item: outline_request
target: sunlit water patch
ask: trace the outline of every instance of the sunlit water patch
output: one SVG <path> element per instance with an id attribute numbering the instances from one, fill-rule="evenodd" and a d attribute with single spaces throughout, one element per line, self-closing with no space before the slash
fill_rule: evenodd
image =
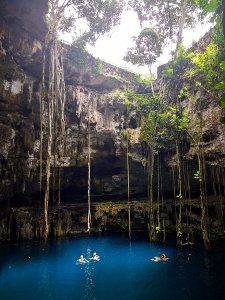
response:
<path id="1" fill-rule="evenodd" d="M 167 246 L 151 244 L 146 240 L 136 239 L 129 242 L 126 236 L 99 236 L 97 237 L 83 237 L 67 240 L 59 240 L 55 242 L 1 246 L 0 251 L 0 300 L 42 300 L 108 300 L 169 299 L 174 300 L 179 299 L 219 299 L 220 295 L 225 293 L 225 257 L 224 248 L 221 244 L 209 252 L 200 247 L 195 247 L 191 249 L 179 248 L 175 246 Z M 166 253 L 169 258 L 166 262 L 154 262 L 150 259 L 163 253 Z M 90 261 L 83 265 L 75 264 L 81 253 Z M 89 260 L 95 250 L 101 256 L 100 261 L 96 262 Z"/>

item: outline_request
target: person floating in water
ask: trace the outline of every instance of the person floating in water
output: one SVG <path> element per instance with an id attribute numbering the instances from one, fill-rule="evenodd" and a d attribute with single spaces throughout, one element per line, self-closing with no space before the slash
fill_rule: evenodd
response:
<path id="1" fill-rule="evenodd" d="M 161 261 L 165 261 L 169 259 L 165 254 L 160 255 L 159 257 L 155 257 L 150 260 L 152 260 L 156 262 Z"/>
<path id="2" fill-rule="evenodd" d="M 161 260 L 167 260 L 169 258 L 164 254 L 163 253 L 160 257 Z"/>
<path id="3" fill-rule="evenodd" d="M 84 258 L 82 254 L 79 259 L 78 258 L 77 263 L 82 264 L 87 263 L 85 262 L 90 262 L 85 258 Z"/>
<path id="4" fill-rule="evenodd" d="M 96 254 L 98 253 L 94 252 L 92 257 L 89 259 L 93 260 L 98 261 L 100 260 L 100 256 Z"/>

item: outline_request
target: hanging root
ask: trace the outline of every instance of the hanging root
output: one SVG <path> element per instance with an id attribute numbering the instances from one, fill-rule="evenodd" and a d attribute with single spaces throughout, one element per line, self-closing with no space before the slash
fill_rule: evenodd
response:
<path id="1" fill-rule="evenodd" d="M 66 95 L 65 94 L 65 87 L 62 54 L 62 50 L 59 46 L 56 35 L 52 34 L 51 37 L 55 37 L 51 42 L 47 41 L 46 43 L 48 47 L 49 54 L 48 79 L 48 87 L 44 89 L 45 85 L 45 78 L 44 73 L 46 68 L 44 59 L 44 62 L 42 84 L 43 89 L 42 94 L 44 95 L 41 101 L 41 130 L 42 130 L 44 112 L 43 111 L 43 99 L 45 99 L 48 103 L 46 111 L 48 117 L 45 121 L 47 130 L 46 139 L 47 139 L 46 160 L 46 167 L 45 172 L 46 178 L 44 200 L 44 224 L 43 235 L 46 240 L 48 236 L 49 227 L 48 222 L 48 209 L 51 169 L 51 160 L 53 155 L 57 159 L 57 163 L 53 164 L 55 168 L 60 167 L 64 153 L 65 131 L 65 122 L 64 111 Z M 40 162 L 40 179 L 41 181 L 42 161 L 42 148 L 43 146 L 42 131 L 41 131 Z M 60 190 L 61 180 L 59 171 L 58 190 L 58 209 L 60 206 Z M 56 174 L 55 170 L 53 173 Z"/>

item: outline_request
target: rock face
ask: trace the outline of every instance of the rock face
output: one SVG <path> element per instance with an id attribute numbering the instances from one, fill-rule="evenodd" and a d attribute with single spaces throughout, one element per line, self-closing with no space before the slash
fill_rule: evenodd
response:
<path id="1" fill-rule="evenodd" d="M 92 192 L 93 196 L 103 199 L 126 195 L 125 146 L 122 131 L 126 126 L 126 122 L 133 122 L 133 131 L 136 136 L 135 154 L 136 160 L 140 159 L 141 149 L 138 143 L 138 132 L 139 120 L 133 111 L 128 111 L 122 99 L 116 99 L 115 90 L 124 86 L 121 78 L 126 76 L 127 83 L 132 81 L 135 87 L 133 74 L 101 62 L 101 71 L 96 71 L 98 62 L 88 54 L 82 54 L 84 62 L 80 66 L 81 54 L 77 49 L 65 46 L 65 79 L 67 86 L 65 154 L 63 165 L 63 198 L 67 201 L 83 200 L 87 198 L 87 130 L 88 107 L 90 111 L 91 131 L 91 146 Z M 42 52 L 46 27 L 42 17 L 46 11 L 46 1 L 42 1 L 37 9 L 36 4 L 30 4 L 28 0 L 20 4 L 15 1 L 9 6 L 5 0 L 3 4 L 0 43 L 0 72 L 0 108 L 0 129 L 1 143 L 0 147 L 1 175 L 0 200 L 3 205 L 8 205 L 6 201 L 11 201 L 11 204 L 19 205 L 39 202 L 39 183 L 40 129 L 40 84 L 42 65 Z M 143 167 L 134 160 L 133 164 L 136 172 L 141 183 L 146 182 Z M 138 184 L 133 190 L 133 195 L 144 193 Z"/>
<path id="2" fill-rule="evenodd" d="M 8 1 L 1 1 L 0 36 L 0 129 L 1 147 L 0 145 L 1 177 L 2 181 L 0 191 L 2 201 L 4 206 L 5 199 L 21 193 L 25 186 L 24 178 L 29 177 L 27 166 L 29 152 L 33 147 L 33 142 L 35 139 L 35 128 L 37 128 L 37 121 L 33 117 L 37 110 L 39 104 L 38 93 L 38 80 L 33 77 L 27 70 L 32 70 L 33 62 L 41 55 L 42 45 L 47 29 L 44 23 L 43 15 L 47 10 L 47 4 L 45 0 L 30 6 L 28 1 L 12 1 L 9 6 Z M 37 32 L 33 32 L 33 28 L 37 28 Z"/>
<path id="3" fill-rule="evenodd" d="M 42 228 L 43 224 L 42 209 L 21 207 L 13 209 L 6 214 L 5 211 L 0 213 L 1 221 L 0 231 L 1 241 L 37 240 L 42 238 Z M 86 208 L 82 203 L 80 204 L 61 206 L 60 219 L 57 208 L 51 208 L 49 212 L 49 217 L 50 229 L 49 233 L 50 237 L 63 236 L 78 235 L 87 233 L 87 217 Z M 91 205 L 93 233 L 106 232 L 114 232 L 127 231 L 127 205 L 123 203 L 102 202 L 104 203 L 94 203 Z M 147 226 L 146 221 L 146 210 L 145 203 L 139 202 L 134 202 L 131 204 L 132 230 L 139 231 L 146 231 Z"/>
<path id="4" fill-rule="evenodd" d="M 94 59 L 91 55 L 80 53 L 76 48 L 65 46 L 65 57 L 66 107 L 66 127 L 65 150 L 62 166 L 61 200 L 62 208 L 59 214 L 52 196 L 53 192 L 51 187 L 50 204 L 50 236 L 84 233 L 86 229 L 87 216 L 88 138 L 88 115 L 90 115 L 91 135 L 91 190 L 93 225 L 93 231 L 127 230 L 128 226 L 127 222 L 128 208 L 127 203 L 126 140 L 123 133 L 125 128 L 129 127 L 132 135 L 132 142 L 129 148 L 131 208 L 132 230 L 146 230 L 148 176 L 144 167 L 145 147 L 139 142 L 139 135 L 141 118 L 135 110 L 126 106 L 123 100 L 122 91 L 127 86 L 136 91 L 140 90 L 133 74 Z M 40 192 L 40 98 L 44 39 L 47 30 L 43 17 L 47 10 L 47 0 L 41 0 L 36 3 L 25 0 L 24 1 L 1 1 L 0 12 L 0 158 L 0 204 L 1 208 L 0 241 L 39 239 L 42 235 L 43 218 L 42 211 L 44 190 L 42 185 Z M 215 116 L 220 114 L 216 98 L 212 100 L 210 96 L 202 90 L 193 89 L 191 99 L 183 99 L 182 104 L 191 117 L 194 135 L 198 136 L 199 99 L 203 99 L 200 110 L 204 120 L 204 137 L 203 144 L 208 168 L 207 179 L 209 198 L 209 225 L 214 236 L 222 236 L 224 220 L 224 154 L 225 148 L 224 129 Z M 164 222 L 170 232 L 174 230 L 176 222 L 175 216 L 176 204 L 174 204 L 173 161 L 174 149 L 170 147 L 160 153 L 163 182 L 163 196 L 165 203 L 160 207 Z M 199 200 L 199 184 L 193 177 L 198 168 L 196 157 L 196 145 L 191 141 L 186 141 L 184 155 L 186 161 L 190 161 L 188 184 L 192 187 L 188 207 L 191 212 L 189 218 L 193 231 L 200 232 L 201 212 Z M 157 179 L 155 179 L 154 188 L 156 199 L 158 194 Z M 169 91 L 165 97 L 165 101 L 173 101 Z M 155 202 L 155 215 L 158 206 Z M 159 85 L 159 80 L 155 85 Z"/>

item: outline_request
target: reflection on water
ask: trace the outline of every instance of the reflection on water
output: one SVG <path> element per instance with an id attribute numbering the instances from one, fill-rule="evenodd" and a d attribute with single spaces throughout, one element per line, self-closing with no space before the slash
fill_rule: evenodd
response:
<path id="1" fill-rule="evenodd" d="M 91 262 L 90 259 L 92 255 L 91 254 L 91 250 L 88 246 L 87 251 L 87 259 L 90 261 L 84 265 L 85 282 L 84 293 L 82 296 L 81 300 L 95 300 L 95 297 L 93 292 L 94 284 L 94 266 L 95 262 Z"/>
<path id="2" fill-rule="evenodd" d="M 127 274 L 128 280 L 128 287 L 130 294 L 131 300 L 135 294 L 134 292 L 135 286 L 133 283 L 135 282 L 135 278 L 132 265 L 132 261 L 136 260 L 135 259 L 135 256 L 132 248 L 132 244 L 133 243 L 129 242 L 128 259 L 128 276 Z"/>
<path id="3" fill-rule="evenodd" d="M 53 299 L 52 298 L 52 293 L 50 285 L 50 271 L 48 263 L 44 263 L 46 264 L 43 264 L 41 270 L 40 274 L 41 274 L 40 294 L 44 296 L 42 297 L 47 300 Z"/>
<path id="4" fill-rule="evenodd" d="M 225 276 L 225 248 L 222 244 L 209 251 L 197 246 L 190 248 L 182 248 L 152 244 L 144 240 L 129 241 L 126 237 L 117 237 L 88 237 L 69 240 L 60 240 L 56 242 L 4 246 L 0 247 L 0 300 L 7 300 L 115 300 L 177 300 L 189 299 L 194 300 L 205 299 L 203 300 L 219 299 L 220 294 L 225 294 L 224 280 Z M 152 262 L 151 258 L 159 255 L 164 252 L 170 259 L 165 262 Z M 77 265 L 76 260 L 82 253 L 90 262 L 83 265 Z M 97 252 L 101 258 L 99 262 L 90 261 L 93 252 Z"/>

